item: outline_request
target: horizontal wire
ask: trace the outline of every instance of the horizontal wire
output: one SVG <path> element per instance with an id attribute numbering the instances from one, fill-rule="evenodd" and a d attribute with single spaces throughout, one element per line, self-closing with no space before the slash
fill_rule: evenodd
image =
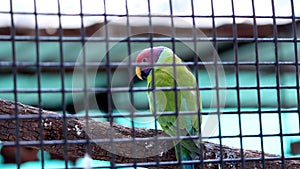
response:
<path id="1" fill-rule="evenodd" d="M 239 111 L 231 110 L 232 111 L 225 110 L 221 112 L 213 111 L 213 107 L 211 111 L 210 109 L 201 111 L 201 115 L 215 115 L 219 114 L 226 115 L 236 115 L 240 114 L 247 115 L 245 114 L 252 115 L 257 115 L 257 113 L 266 114 L 275 114 L 277 113 L 277 109 L 271 110 L 260 110 L 262 111 L 254 110 L 243 110 Z M 142 113 L 138 111 L 136 113 L 124 112 L 120 111 L 122 112 L 113 113 L 110 115 L 106 114 L 100 115 L 93 115 L 95 114 L 88 115 L 88 118 L 123 118 L 123 117 L 130 118 L 135 117 L 133 118 L 146 117 L 154 117 L 152 113 Z M 62 116 L 60 115 L 62 114 L 52 114 L 54 115 L 47 114 L 43 114 L 42 116 L 35 114 L 18 114 L 18 118 L 21 119 L 52 119 L 56 119 Z M 66 118 L 71 119 L 86 119 L 85 115 L 78 114 L 80 115 L 74 114 L 68 114 L 67 113 Z M 156 117 L 163 115 L 164 116 L 173 116 L 177 114 L 174 112 L 168 111 L 166 112 L 156 112 Z M 281 112 L 283 114 L 297 114 L 299 110 L 295 109 L 287 109 L 289 110 L 282 109 Z M 198 115 L 198 113 L 194 111 L 180 111 L 180 116 Z M 0 115 L 0 121 L 3 120 L 12 120 L 16 117 L 14 115 L 10 115 L 4 114 L 5 115 Z"/>
<path id="2" fill-rule="evenodd" d="M 178 37 L 174 38 L 170 37 L 154 37 L 150 39 L 149 37 L 109 37 L 110 38 L 102 37 L 85 37 L 75 36 L 69 37 L 63 36 L 65 37 L 53 36 L 41 36 L 37 37 L 33 36 L 22 36 L 18 35 L 11 37 L 13 36 L 7 35 L 0 35 L 1 42 L 2 41 L 11 41 L 13 38 L 16 42 L 21 41 L 33 41 L 37 40 L 41 42 L 80 42 L 80 40 L 87 42 L 140 42 L 173 42 L 171 41 L 180 42 L 206 42 L 211 41 L 224 42 L 228 41 L 229 42 L 237 41 L 244 42 L 256 42 L 254 41 L 263 42 L 274 42 L 275 38 L 273 37 L 264 37 L 260 38 L 256 37 L 235 37 L 237 38 L 229 37 L 208 37 L 210 36 L 204 37 L 199 37 L 195 38 L 191 37 Z M 277 42 L 300 42 L 300 38 L 288 37 L 284 37 L 280 38 L 277 38 Z"/>
<path id="3" fill-rule="evenodd" d="M 148 161 L 150 162 L 140 162 L 132 163 L 118 164 L 117 163 L 116 168 L 131 167 L 157 167 L 158 163 L 159 165 L 160 166 L 171 166 L 176 165 L 176 166 L 180 163 L 177 161 L 161 161 L 157 163 L 158 162 L 152 162 Z M 243 158 L 233 157 L 224 158 L 222 161 L 228 163 L 231 163 L 228 165 L 231 165 L 233 163 L 243 162 L 241 161 L 244 160 L 247 162 L 267 161 L 274 161 L 281 160 L 281 158 L 276 156 L 272 157 L 265 157 L 264 159 L 259 157 L 247 157 Z M 203 163 L 206 164 L 219 164 L 221 161 L 218 157 L 217 159 L 210 159 L 196 160 L 182 161 L 181 164 L 199 164 Z M 300 160 L 300 158 L 298 157 L 286 157 L 285 160 Z M 99 168 L 101 168 L 100 165 Z"/>
<path id="4" fill-rule="evenodd" d="M 156 135 L 158 136 L 153 135 L 152 137 L 136 137 L 133 139 L 137 142 L 159 141 L 170 141 L 187 140 L 191 140 L 198 139 L 201 137 L 194 135 L 196 136 L 174 136 Z M 278 137 L 283 136 L 281 137 L 294 136 L 298 136 L 300 133 L 284 133 L 280 134 L 264 134 L 240 135 L 223 135 L 220 137 L 225 138 L 253 138 L 266 137 L 264 138 L 273 137 Z M 19 141 L 19 145 L 22 146 L 38 146 L 42 143 L 44 145 L 61 145 L 65 144 L 65 140 L 61 139 L 63 140 L 54 140 L 26 141 Z M 104 144 L 111 143 L 113 140 L 113 143 L 132 143 L 132 138 L 127 138 L 123 137 L 117 138 L 97 138 L 93 137 L 93 143 L 100 144 Z M 77 139 L 75 140 L 66 140 L 68 145 L 79 144 L 84 144 L 88 141 L 84 139 Z M 15 141 L 6 141 L 1 143 L 2 146 L 13 146 L 17 145 Z M 215 135 L 217 136 L 212 136 L 206 137 L 202 136 L 201 139 L 207 140 L 212 139 L 217 139 L 221 136 Z"/>
<path id="5" fill-rule="evenodd" d="M 57 88 L 43 88 L 38 90 L 36 89 L 18 88 L 18 92 L 21 93 L 38 93 L 36 92 L 45 93 L 61 93 L 62 91 L 65 93 L 79 93 L 86 92 L 91 93 L 100 92 L 106 92 L 108 91 L 107 87 L 99 88 L 90 88 L 86 89 L 78 88 L 67 88 L 67 87 L 63 89 Z M 138 92 L 159 91 L 173 91 L 177 90 L 190 91 L 195 91 L 195 88 L 191 87 L 177 87 L 177 89 L 174 89 L 174 87 L 157 87 L 154 89 L 150 89 L 146 87 L 132 87 L 134 88 L 126 87 L 115 87 L 111 86 L 110 90 L 112 93 L 129 92 Z M 243 90 L 269 90 L 286 89 L 297 89 L 297 86 L 279 86 L 273 85 L 275 86 L 259 86 L 261 87 L 253 86 L 241 86 L 238 88 L 233 86 L 229 86 L 223 87 L 221 86 L 217 88 L 215 87 L 199 87 L 200 91 L 204 91 L 209 90 L 207 91 L 230 90 L 238 90 L 236 89 Z M 11 93 L 15 90 L 11 89 L 2 89 L 1 88 L 0 93 Z"/>
<path id="6" fill-rule="evenodd" d="M 168 18 L 173 17 L 171 18 L 177 17 L 181 17 L 186 18 L 184 17 L 191 18 L 191 17 L 198 18 L 213 18 L 211 17 L 218 18 L 231 18 L 234 16 L 231 14 L 217 15 L 213 15 L 207 14 L 209 15 L 185 14 L 171 14 L 173 15 L 167 14 L 125 14 L 125 11 L 124 14 L 102 13 L 90 13 L 80 12 L 74 13 L 54 12 L 30 12 L 4 11 L 0 11 L 0 14 L 5 14 L 26 15 L 49 15 L 58 16 L 56 15 L 65 16 L 95 16 L 116 17 L 143 17 L 147 18 L 152 17 L 163 17 Z M 272 19 L 288 19 L 292 20 L 292 15 L 275 15 L 277 16 L 269 15 L 234 15 L 235 18 L 249 18 L 254 19 L 252 18 Z M 300 16 L 294 16 L 293 18 L 297 20 L 298 19 L 300 19 Z"/>
<path id="7" fill-rule="evenodd" d="M 237 64 L 243 66 L 253 66 L 260 65 L 264 66 L 285 65 L 296 66 L 300 64 L 300 62 L 296 63 L 295 61 L 281 61 L 277 62 L 273 61 L 261 61 L 257 63 L 258 62 L 252 61 L 240 61 L 237 63 L 234 61 L 223 61 L 214 63 L 214 62 L 207 61 L 203 62 L 199 61 L 200 62 L 190 62 L 174 63 L 176 64 L 170 63 L 154 63 L 153 65 L 157 67 L 170 66 L 195 66 L 195 64 L 198 66 L 216 66 L 220 65 L 227 66 L 236 66 Z M 45 68 L 49 67 L 53 68 L 54 67 L 61 68 L 61 66 L 64 68 L 72 68 L 80 70 L 82 68 L 83 64 L 79 62 L 66 62 L 62 63 L 54 61 L 52 62 L 47 61 L 43 62 L 43 61 L 38 63 L 34 62 L 22 61 L 18 61 L 14 62 L 10 61 L 0 61 L 0 68 L 3 67 L 10 67 L 14 64 L 20 68 L 26 68 L 30 71 L 30 68 L 38 65 L 39 66 Z M 145 63 L 134 63 L 134 62 L 129 65 L 128 63 L 116 62 L 112 62 L 110 63 L 110 67 L 111 69 L 118 68 L 128 68 L 128 66 L 133 67 L 138 66 L 143 67 L 149 66 L 149 64 Z M 100 62 L 92 61 L 86 63 L 86 68 L 89 69 L 99 69 L 107 67 L 107 64 L 102 61 Z"/>

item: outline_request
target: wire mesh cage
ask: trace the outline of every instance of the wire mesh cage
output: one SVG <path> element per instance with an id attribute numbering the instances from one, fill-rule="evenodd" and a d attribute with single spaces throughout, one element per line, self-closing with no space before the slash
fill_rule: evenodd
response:
<path id="1" fill-rule="evenodd" d="M 269 0 L 261 1 L 251 0 L 239 1 L 233 0 L 189 1 L 167 0 L 156 1 L 144 0 L 104 0 L 100 1 L 84 0 L 31 1 L 3 0 L 0 9 L 0 108 L 1 168 L 190 168 L 298 168 L 300 151 L 299 82 L 298 40 L 299 0 Z"/>

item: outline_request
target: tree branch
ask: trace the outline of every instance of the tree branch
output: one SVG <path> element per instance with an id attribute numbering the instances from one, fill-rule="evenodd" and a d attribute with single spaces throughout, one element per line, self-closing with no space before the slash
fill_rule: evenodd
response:
<path id="1" fill-rule="evenodd" d="M 0 99 L 0 139 L 3 141 L 21 141 L 19 145 L 40 149 L 42 142 L 44 151 L 64 156 L 65 151 L 69 156 L 78 157 L 83 157 L 87 151 L 93 159 L 112 161 L 119 163 L 124 163 L 143 162 L 155 165 L 155 162 L 160 162 L 173 161 L 176 166 L 175 150 L 172 147 L 172 141 L 163 132 L 150 129 L 131 128 L 122 126 L 114 123 L 94 121 L 95 120 L 76 117 L 71 115 L 65 116 L 61 114 L 14 102 Z M 286 168 L 291 168 L 300 166 L 300 162 L 296 160 L 281 160 L 280 156 L 264 153 L 264 160 L 262 163 L 262 153 L 257 151 L 247 150 L 243 150 L 243 155 L 241 158 L 241 150 L 224 146 L 220 147 L 217 143 L 203 142 L 202 147 L 203 158 L 198 161 L 199 165 L 203 159 L 203 168 L 216 168 L 222 164 L 224 168 L 228 168 L 241 167 L 243 163 L 245 168 L 261 168 L 263 164 L 265 168 L 281 168 L 283 161 Z M 222 148 L 222 163 L 220 162 L 221 152 Z M 18 134 L 16 128 L 18 123 Z M 16 117 L 16 109 L 18 113 Z"/>

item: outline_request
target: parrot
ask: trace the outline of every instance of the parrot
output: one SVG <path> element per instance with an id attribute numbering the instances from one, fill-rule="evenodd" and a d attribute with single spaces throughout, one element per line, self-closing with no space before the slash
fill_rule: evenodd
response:
<path id="1" fill-rule="evenodd" d="M 182 60 L 169 48 L 164 46 L 158 46 L 156 47 L 148 48 L 141 51 L 136 58 L 136 67 L 135 72 L 137 77 L 142 80 L 147 79 L 148 94 L 147 92 L 150 111 L 154 114 L 160 112 L 161 114 L 156 118 L 162 129 L 166 134 L 173 137 L 180 136 L 199 136 L 199 125 L 201 125 L 201 115 L 197 113 L 202 111 L 202 102 L 198 85 L 194 76 L 187 66 L 184 65 Z M 174 141 L 174 145 L 176 153 L 176 157 L 179 162 L 179 157 L 178 153 L 180 149 L 181 160 L 185 160 L 199 159 L 200 155 L 199 148 L 200 150 L 200 136 L 199 139 L 183 139 L 180 143 L 180 148 L 178 146 L 178 142 Z M 191 164 L 184 164 L 183 169 L 193 169 L 195 165 Z M 174 90 L 156 90 L 156 88 L 162 88 L 166 87 L 172 88 Z M 164 112 L 169 112 L 175 115 L 163 115 Z M 186 89 L 177 90 L 176 87 L 186 87 Z M 184 115 L 184 112 L 189 112 L 189 114 Z M 194 89 L 190 89 L 191 86 Z"/>

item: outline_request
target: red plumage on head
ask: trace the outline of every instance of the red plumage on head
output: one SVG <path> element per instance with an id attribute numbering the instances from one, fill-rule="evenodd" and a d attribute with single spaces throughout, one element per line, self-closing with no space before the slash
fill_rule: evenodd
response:
<path id="1" fill-rule="evenodd" d="M 137 65 L 136 69 L 136 73 L 139 78 L 142 79 L 148 76 L 152 69 L 151 64 L 153 59 L 153 63 L 156 63 L 161 53 L 165 48 L 166 47 L 160 46 L 158 47 L 149 48 L 145 49 L 139 53 L 136 59 L 136 63 L 148 63 L 146 64 L 150 66 L 142 66 L 140 69 Z"/>
<path id="2" fill-rule="evenodd" d="M 159 56 L 165 47 L 161 46 L 157 47 L 149 48 L 145 49 L 139 53 L 136 59 L 136 63 L 149 63 L 150 65 L 151 61 L 151 56 L 153 59 L 154 64 L 157 60 L 158 60 Z"/>

